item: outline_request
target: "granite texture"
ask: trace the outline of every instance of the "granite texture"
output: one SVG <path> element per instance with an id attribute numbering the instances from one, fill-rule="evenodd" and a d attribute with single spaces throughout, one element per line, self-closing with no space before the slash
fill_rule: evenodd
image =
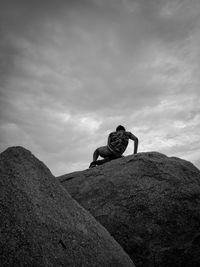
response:
<path id="1" fill-rule="evenodd" d="M 129 255 L 132 259 L 137 267 L 162 267 L 185 266 L 189 267 L 200 266 L 200 171 L 191 163 L 181 159 L 164 155 L 156 152 L 144 152 L 118 159 L 97 167 L 80 172 L 76 172 L 58 177 L 61 183 L 71 195 L 75 199 L 97 219 L 110 233 Z"/>
<path id="2" fill-rule="evenodd" d="M 135 266 L 132 262 L 129 257 L 115 240 L 110 235 L 106 229 L 102 226 L 68 194 L 55 177 L 51 174 L 50 170 L 29 151 L 21 147 L 10 147 L 0 155 L 0 248 L 1 256 L 0 261 L 0 266 L 32 266 L 36 267 L 53 266 L 66 266 L 72 267 L 87 266 L 91 267 L 98 266 L 128 266 L 132 267 Z"/>

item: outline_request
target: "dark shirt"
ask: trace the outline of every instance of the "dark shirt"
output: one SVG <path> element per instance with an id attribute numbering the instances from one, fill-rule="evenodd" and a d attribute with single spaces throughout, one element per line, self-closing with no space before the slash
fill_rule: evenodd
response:
<path id="1" fill-rule="evenodd" d="M 112 151 L 120 154 L 121 156 L 124 153 L 128 145 L 129 141 L 129 139 L 132 139 L 132 134 L 131 132 L 123 131 L 116 131 L 111 133 L 110 132 L 108 139 L 108 148 Z"/>

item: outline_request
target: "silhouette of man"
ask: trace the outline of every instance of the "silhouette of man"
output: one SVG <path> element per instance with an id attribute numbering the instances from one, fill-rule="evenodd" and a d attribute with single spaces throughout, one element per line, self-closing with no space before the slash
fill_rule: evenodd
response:
<path id="1" fill-rule="evenodd" d="M 93 158 L 93 160 L 90 165 L 89 168 L 95 167 L 96 165 L 100 165 L 104 164 L 104 163 L 114 159 L 121 158 L 127 147 L 130 139 L 134 141 L 134 154 L 138 153 L 137 152 L 138 146 L 138 138 L 130 132 L 126 131 L 125 127 L 124 127 L 120 125 L 116 128 L 116 131 L 109 134 L 108 139 L 107 146 L 103 146 L 98 148 L 94 151 Z M 102 160 L 97 160 L 100 155 L 104 159 Z"/>

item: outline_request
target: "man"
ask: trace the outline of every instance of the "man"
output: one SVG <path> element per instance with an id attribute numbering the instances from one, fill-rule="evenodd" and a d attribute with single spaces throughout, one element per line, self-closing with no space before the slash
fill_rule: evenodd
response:
<path id="1" fill-rule="evenodd" d="M 108 137 L 108 141 L 107 146 L 103 146 L 96 149 L 93 155 L 93 161 L 90 165 L 89 168 L 95 167 L 97 165 L 101 165 L 108 161 L 122 157 L 122 156 L 126 149 L 128 145 L 130 139 L 134 141 L 134 154 L 138 153 L 137 152 L 138 146 L 138 138 L 130 132 L 126 131 L 125 127 L 124 127 L 120 125 L 116 128 L 116 132 L 111 132 Z M 99 156 L 100 156 L 105 159 L 102 160 L 97 160 Z"/>

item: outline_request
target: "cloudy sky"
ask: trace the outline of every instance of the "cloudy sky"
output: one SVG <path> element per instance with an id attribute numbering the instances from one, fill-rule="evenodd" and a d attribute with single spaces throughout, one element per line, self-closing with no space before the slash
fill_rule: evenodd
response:
<path id="1" fill-rule="evenodd" d="M 108 133 L 114 130 L 118 124 L 122 124 L 139 138 L 139 152 L 150 151 L 157 151 L 170 156 L 177 156 L 190 161 L 200 168 L 200 69 L 200 0 L 56 0 L 1 0 L 0 7 L 0 153 L 10 146 L 21 145 L 28 149 L 48 166 L 54 175 L 58 176 L 69 172 L 88 168 L 95 148 L 106 144 Z M 131 140 L 125 156 L 133 152 L 134 144 Z"/>

